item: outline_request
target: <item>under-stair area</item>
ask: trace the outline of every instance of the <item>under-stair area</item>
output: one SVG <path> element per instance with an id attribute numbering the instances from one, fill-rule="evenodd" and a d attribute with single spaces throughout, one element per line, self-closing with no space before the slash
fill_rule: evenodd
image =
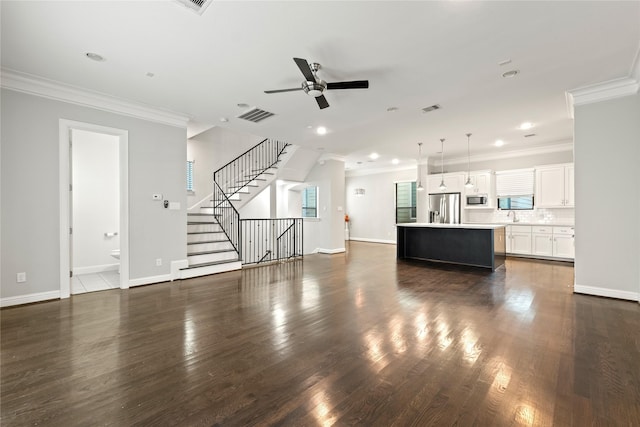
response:
<path id="1" fill-rule="evenodd" d="M 187 256 L 188 266 L 181 269 L 179 278 L 183 279 L 240 269 L 243 263 L 242 254 L 243 246 L 252 246 L 251 239 L 242 239 L 242 228 L 238 210 L 262 191 L 275 180 L 279 166 L 285 163 L 293 149 L 290 144 L 270 139 L 266 139 L 214 172 L 213 191 L 207 201 L 190 209 L 187 215 Z M 255 248 L 245 248 L 248 253 L 255 253 Z M 256 263 L 252 259 L 246 263 Z M 279 243 L 284 239 L 280 238 Z"/>

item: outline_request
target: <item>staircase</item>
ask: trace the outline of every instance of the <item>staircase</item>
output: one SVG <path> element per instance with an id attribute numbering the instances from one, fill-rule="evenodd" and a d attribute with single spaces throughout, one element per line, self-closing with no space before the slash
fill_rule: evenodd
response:
<path id="1" fill-rule="evenodd" d="M 214 173 L 214 190 L 208 202 L 187 214 L 187 253 L 188 267 L 180 269 L 180 279 L 188 278 L 240 269 L 242 265 L 240 258 L 241 248 L 239 208 L 253 198 L 275 179 L 278 166 L 283 162 L 289 144 L 271 139 L 266 139 L 227 164 Z"/>

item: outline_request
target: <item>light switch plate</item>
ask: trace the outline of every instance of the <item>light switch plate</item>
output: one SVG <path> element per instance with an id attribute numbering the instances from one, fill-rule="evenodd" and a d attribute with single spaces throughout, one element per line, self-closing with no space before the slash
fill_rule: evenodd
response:
<path id="1" fill-rule="evenodd" d="M 179 210 L 180 208 L 180 202 L 170 202 L 169 205 L 169 209 L 172 210 Z"/>

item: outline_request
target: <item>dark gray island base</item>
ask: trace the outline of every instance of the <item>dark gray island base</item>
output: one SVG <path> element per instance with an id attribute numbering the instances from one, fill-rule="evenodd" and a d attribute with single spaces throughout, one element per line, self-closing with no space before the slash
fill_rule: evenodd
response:
<path id="1" fill-rule="evenodd" d="M 414 223 L 410 224 L 397 224 L 397 259 L 406 258 L 442 262 L 488 268 L 494 271 L 505 263 L 506 251 L 505 226 L 501 225 L 455 224 L 427 224 Z"/>

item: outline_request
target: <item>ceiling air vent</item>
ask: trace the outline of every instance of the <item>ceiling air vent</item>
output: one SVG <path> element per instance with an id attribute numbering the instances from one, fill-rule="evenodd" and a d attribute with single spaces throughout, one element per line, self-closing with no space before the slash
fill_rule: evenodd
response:
<path id="1" fill-rule="evenodd" d="M 211 4 L 213 0 L 174 0 L 193 11 L 201 15 L 202 15 L 207 7 Z"/>
<path id="2" fill-rule="evenodd" d="M 248 111 L 237 117 L 246 120 L 257 123 L 274 115 L 274 113 L 262 110 L 258 108 L 253 109 Z"/>
<path id="3" fill-rule="evenodd" d="M 436 104 L 431 106 L 430 106 L 422 109 L 423 113 L 425 113 L 440 109 L 441 107 L 440 105 Z"/>
<path id="4" fill-rule="evenodd" d="M 536 136 L 536 135 L 537 134 L 534 133 L 530 134 L 524 135 L 525 138 L 528 138 Z"/>

